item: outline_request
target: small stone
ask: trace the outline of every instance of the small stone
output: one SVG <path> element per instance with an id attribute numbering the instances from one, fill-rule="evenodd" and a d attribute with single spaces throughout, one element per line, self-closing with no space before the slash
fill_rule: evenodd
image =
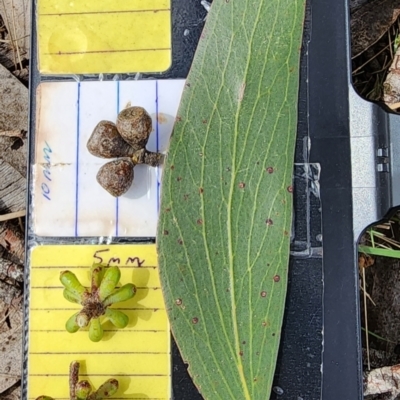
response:
<path id="1" fill-rule="evenodd" d="M 131 186 L 133 181 L 134 175 L 133 169 L 134 165 L 132 161 L 125 159 L 119 159 L 107 163 L 101 167 L 97 175 L 97 179 L 98 183 L 114 197 L 118 197 L 127 192 Z"/>

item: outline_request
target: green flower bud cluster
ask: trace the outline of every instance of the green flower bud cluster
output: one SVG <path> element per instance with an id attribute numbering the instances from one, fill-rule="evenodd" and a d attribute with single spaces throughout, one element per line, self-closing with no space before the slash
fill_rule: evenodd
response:
<path id="1" fill-rule="evenodd" d="M 60 281 L 65 288 L 63 292 L 64 298 L 73 303 L 81 304 L 83 307 L 80 311 L 72 315 L 66 322 L 66 330 L 71 333 L 75 333 L 82 328 L 89 327 L 89 337 L 93 342 L 97 342 L 101 340 L 103 336 L 103 330 L 100 317 L 105 317 L 109 319 L 114 326 L 120 329 L 125 328 L 129 321 L 128 315 L 118 310 L 107 308 L 113 304 L 131 299 L 136 294 L 136 287 L 130 283 L 124 285 L 119 288 L 116 287 L 120 279 L 120 270 L 117 266 L 106 267 L 100 264 L 94 264 L 91 269 L 91 286 L 90 290 L 82 285 L 72 271 L 62 271 L 60 275 Z"/>
<path id="2" fill-rule="evenodd" d="M 109 379 L 103 384 L 94 392 L 90 383 L 86 380 L 79 381 L 79 364 L 77 361 L 73 361 L 70 365 L 69 381 L 70 395 L 70 400 L 99 400 L 106 399 L 114 395 L 118 391 L 119 383 L 116 379 Z M 52 397 L 46 396 L 40 396 L 35 400 L 54 400 Z"/>

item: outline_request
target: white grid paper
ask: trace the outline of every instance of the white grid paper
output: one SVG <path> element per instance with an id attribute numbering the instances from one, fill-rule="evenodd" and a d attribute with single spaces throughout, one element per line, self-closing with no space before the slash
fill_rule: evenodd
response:
<path id="1" fill-rule="evenodd" d="M 129 191 L 119 198 L 114 198 L 97 183 L 96 175 L 100 167 L 110 160 L 95 157 L 88 152 L 86 144 L 96 125 L 102 120 L 116 121 L 118 112 L 129 104 L 144 107 L 153 118 L 153 130 L 147 146 L 148 150 L 166 152 L 178 108 L 185 80 L 147 80 L 140 81 L 84 82 L 41 83 L 37 92 L 35 158 L 33 168 L 33 230 L 36 235 L 61 237 L 102 236 L 155 237 L 158 216 L 159 188 L 162 167 L 154 168 L 143 165 L 136 166 L 134 170 L 134 181 Z"/>

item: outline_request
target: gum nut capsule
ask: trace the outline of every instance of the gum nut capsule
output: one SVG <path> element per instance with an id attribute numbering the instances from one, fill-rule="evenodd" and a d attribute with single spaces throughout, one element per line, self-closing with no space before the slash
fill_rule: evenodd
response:
<path id="1" fill-rule="evenodd" d="M 115 124 L 109 121 L 101 121 L 95 128 L 87 143 L 87 148 L 92 155 L 103 158 L 128 157 L 132 156 L 134 150 L 120 135 Z"/>
<path id="2" fill-rule="evenodd" d="M 96 342 L 100 341 L 102 339 L 103 335 L 103 330 L 99 318 L 94 318 L 90 321 L 89 332 L 89 337 L 91 341 Z"/>
<path id="3" fill-rule="evenodd" d="M 131 160 L 125 159 L 120 159 L 106 163 L 101 167 L 97 175 L 97 179 L 98 183 L 114 197 L 118 197 L 128 191 L 132 184 L 134 175 L 133 170 L 134 165 Z"/>
<path id="4" fill-rule="evenodd" d="M 75 389 L 76 397 L 80 400 L 86 400 L 92 391 L 92 387 L 90 383 L 86 380 L 82 380 L 84 381 L 80 381 L 76 384 Z"/>
<path id="5" fill-rule="evenodd" d="M 124 313 L 118 310 L 108 308 L 105 313 L 105 316 L 108 317 L 112 324 L 116 327 L 120 329 L 124 328 L 128 325 L 129 321 L 129 317 Z"/>
<path id="6" fill-rule="evenodd" d="M 60 274 L 60 280 L 64 287 L 74 294 L 75 296 L 79 296 L 79 297 L 85 293 L 86 289 L 87 288 L 83 287 L 75 275 L 70 271 L 62 271 Z"/>
<path id="7" fill-rule="evenodd" d="M 148 141 L 148 139 L 152 130 L 152 119 L 145 109 L 141 107 L 130 107 L 121 111 L 118 115 L 116 124 L 119 132 L 123 139 L 131 145 L 135 151 L 145 147 Z"/>
<path id="8" fill-rule="evenodd" d="M 129 283 L 128 283 L 116 290 L 105 299 L 103 303 L 106 307 L 110 305 L 118 302 L 122 302 L 130 299 L 134 296 L 136 292 L 136 288 L 133 284 Z"/>
<path id="9" fill-rule="evenodd" d="M 109 379 L 102 385 L 99 388 L 95 393 L 94 400 L 100 400 L 111 397 L 112 396 L 118 391 L 119 383 L 116 379 Z"/>
<path id="10" fill-rule="evenodd" d="M 70 333 L 74 333 L 78 331 L 80 328 L 76 320 L 79 313 L 75 313 L 68 319 L 65 325 L 66 330 Z"/>
<path id="11" fill-rule="evenodd" d="M 120 277 L 120 271 L 118 267 L 114 266 L 108 268 L 107 269 L 101 282 L 98 290 L 98 294 L 101 301 L 103 301 L 106 297 L 110 295 L 115 288 L 119 281 Z"/>

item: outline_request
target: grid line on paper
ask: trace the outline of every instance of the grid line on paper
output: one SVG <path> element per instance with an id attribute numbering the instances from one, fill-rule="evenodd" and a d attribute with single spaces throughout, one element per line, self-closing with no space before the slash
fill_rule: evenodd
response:
<path id="1" fill-rule="evenodd" d="M 61 16 L 68 15 L 66 16 L 75 15 L 82 15 L 103 14 L 112 14 L 133 13 L 146 13 L 153 12 L 151 13 L 164 12 L 169 12 L 171 8 L 161 8 L 159 9 L 152 9 L 134 10 L 112 11 L 114 10 L 100 11 L 78 12 L 73 12 L 51 13 L 41 13 L 40 16 Z"/>
<path id="2" fill-rule="evenodd" d="M 116 211 L 115 232 L 115 236 L 118 237 L 119 235 L 119 199 L 117 196 L 116 201 Z M 116 99 L 117 101 L 117 117 L 120 111 L 120 83 L 121 82 L 117 81 L 117 87 L 116 85 L 117 91 Z"/>
<path id="3" fill-rule="evenodd" d="M 75 191 L 76 189 L 75 198 L 75 222 L 74 226 L 75 232 L 75 237 L 79 236 L 78 235 L 78 217 L 79 207 L 78 209 L 79 203 L 79 154 L 80 148 L 79 144 L 80 134 L 80 95 L 81 85 L 78 81 L 77 88 L 77 114 L 76 137 L 76 142 L 77 140 L 76 149 L 76 172 Z"/>

